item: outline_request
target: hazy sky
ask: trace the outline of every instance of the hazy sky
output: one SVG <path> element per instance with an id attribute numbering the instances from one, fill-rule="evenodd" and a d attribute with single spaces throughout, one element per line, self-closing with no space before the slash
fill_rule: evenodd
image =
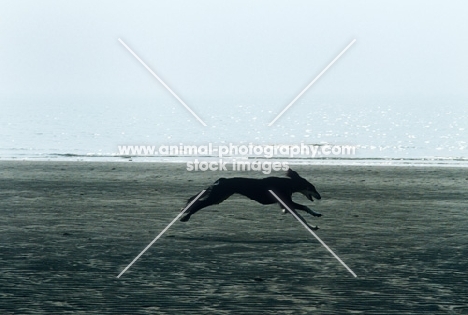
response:
<path id="1" fill-rule="evenodd" d="M 173 1 L 2 1 L 0 23 L 0 97 L 16 95 L 45 96 L 59 96 L 150 97 L 168 94 L 117 40 L 121 38 L 170 86 L 187 102 L 196 97 L 227 97 L 241 95 L 251 99 L 267 96 L 295 97 L 352 39 L 358 40 L 350 49 L 310 90 L 318 94 L 414 94 L 418 95 L 449 94 L 467 95 L 468 77 L 468 2 L 464 1 Z"/>

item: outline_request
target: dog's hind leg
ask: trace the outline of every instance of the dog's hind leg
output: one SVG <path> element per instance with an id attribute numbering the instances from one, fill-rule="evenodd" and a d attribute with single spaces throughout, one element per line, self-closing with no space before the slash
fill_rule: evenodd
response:
<path id="1" fill-rule="evenodd" d="M 198 200 L 187 210 L 187 214 L 182 217 L 181 221 L 184 222 L 188 221 L 193 214 L 200 210 L 204 208 L 212 205 L 221 203 L 228 198 L 234 193 L 229 190 L 223 189 L 218 186 L 219 181 L 216 182 L 208 188 L 204 195 Z M 188 203 L 195 198 L 190 198 Z"/>
<path id="2" fill-rule="evenodd" d="M 198 200 L 188 209 L 186 214 L 182 217 L 180 221 L 185 222 L 189 220 L 191 216 L 192 215 L 198 211 L 208 206 L 212 205 L 212 203 L 207 202 L 206 198 L 205 200 Z"/>
<path id="3" fill-rule="evenodd" d="M 192 201 L 194 199 L 199 195 L 199 193 L 195 195 L 194 195 L 188 199 L 185 206 L 181 208 L 179 209 L 181 210 L 176 210 L 182 212 Z M 205 193 L 206 195 L 206 192 Z"/>
<path id="4" fill-rule="evenodd" d="M 212 205 L 221 203 L 223 201 L 229 197 L 231 195 L 223 196 L 216 196 L 215 198 L 211 196 L 208 196 L 208 198 L 202 200 L 198 200 L 187 210 L 187 214 L 182 217 L 180 221 L 185 222 L 189 220 L 191 216 L 200 210 L 204 208 Z"/>
<path id="5" fill-rule="evenodd" d="M 194 195 L 188 199 L 186 205 L 187 205 L 201 193 L 197 193 L 199 194 Z M 206 192 L 205 193 L 206 195 Z"/>

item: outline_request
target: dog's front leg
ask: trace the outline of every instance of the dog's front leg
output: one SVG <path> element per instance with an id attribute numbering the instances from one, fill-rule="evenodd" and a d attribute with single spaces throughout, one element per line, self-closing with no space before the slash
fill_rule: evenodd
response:
<path id="1" fill-rule="evenodd" d="M 317 217 L 321 217 L 323 215 L 319 213 L 314 211 L 306 206 L 293 202 L 294 208 L 300 210 L 304 211 L 312 215 Z"/>
<path id="2" fill-rule="evenodd" d="M 313 210 L 307 207 L 305 208 L 307 209 L 306 212 L 312 215 L 317 217 L 321 217 L 323 215 L 320 213 L 316 212 Z"/>
<path id="3" fill-rule="evenodd" d="M 304 207 L 300 210 L 304 210 L 305 212 L 304 208 L 306 208 L 308 208 L 304 206 L 299 204 L 295 204 L 295 203 L 291 201 L 287 203 L 289 209 L 304 223 L 311 229 L 313 230 L 317 230 L 319 229 L 318 226 L 312 227 L 314 226 L 309 225 L 307 222 L 296 210 L 297 209 L 295 205 L 299 205 L 300 207 Z M 291 212 L 287 209 L 284 209 L 284 206 L 280 203 L 277 204 L 282 208 L 283 215 Z"/>

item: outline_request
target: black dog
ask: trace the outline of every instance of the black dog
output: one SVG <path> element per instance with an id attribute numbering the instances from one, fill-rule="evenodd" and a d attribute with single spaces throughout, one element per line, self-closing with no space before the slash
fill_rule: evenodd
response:
<path id="1" fill-rule="evenodd" d="M 220 178 L 208 188 L 201 198 L 196 201 L 188 210 L 188 213 L 182 217 L 181 221 L 188 221 L 192 215 L 203 208 L 216 204 L 221 203 L 235 193 L 243 195 L 264 205 L 278 203 L 282 209 L 284 208 L 270 192 L 271 189 L 288 207 L 305 222 L 304 218 L 297 213 L 295 209 L 304 211 L 314 216 L 320 217 L 321 214 L 313 211 L 306 206 L 296 203 L 292 201 L 292 194 L 296 192 L 302 193 L 311 201 L 313 201 L 313 197 L 317 199 L 321 199 L 320 195 L 312 184 L 305 179 L 299 176 L 297 172 L 289 169 L 286 175 L 290 178 L 271 177 L 260 179 L 242 178 L 238 177 L 234 178 Z M 198 194 L 188 199 L 188 205 Z M 319 228 L 308 226 L 315 230 Z M 289 212 L 283 210 L 283 214 Z"/>

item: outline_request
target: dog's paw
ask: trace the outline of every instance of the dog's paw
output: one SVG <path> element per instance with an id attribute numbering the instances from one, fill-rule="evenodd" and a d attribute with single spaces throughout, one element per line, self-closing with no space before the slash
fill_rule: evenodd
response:
<path id="1" fill-rule="evenodd" d="M 283 215 L 288 213 L 289 212 L 285 209 L 282 209 L 282 213 Z"/>
<path id="2" fill-rule="evenodd" d="M 306 212 L 316 217 L 320 217 L 323 215 L 320 213 L 316 212 L 309 208 L 308 207 L 306 211 L 308 211 Z"/>

